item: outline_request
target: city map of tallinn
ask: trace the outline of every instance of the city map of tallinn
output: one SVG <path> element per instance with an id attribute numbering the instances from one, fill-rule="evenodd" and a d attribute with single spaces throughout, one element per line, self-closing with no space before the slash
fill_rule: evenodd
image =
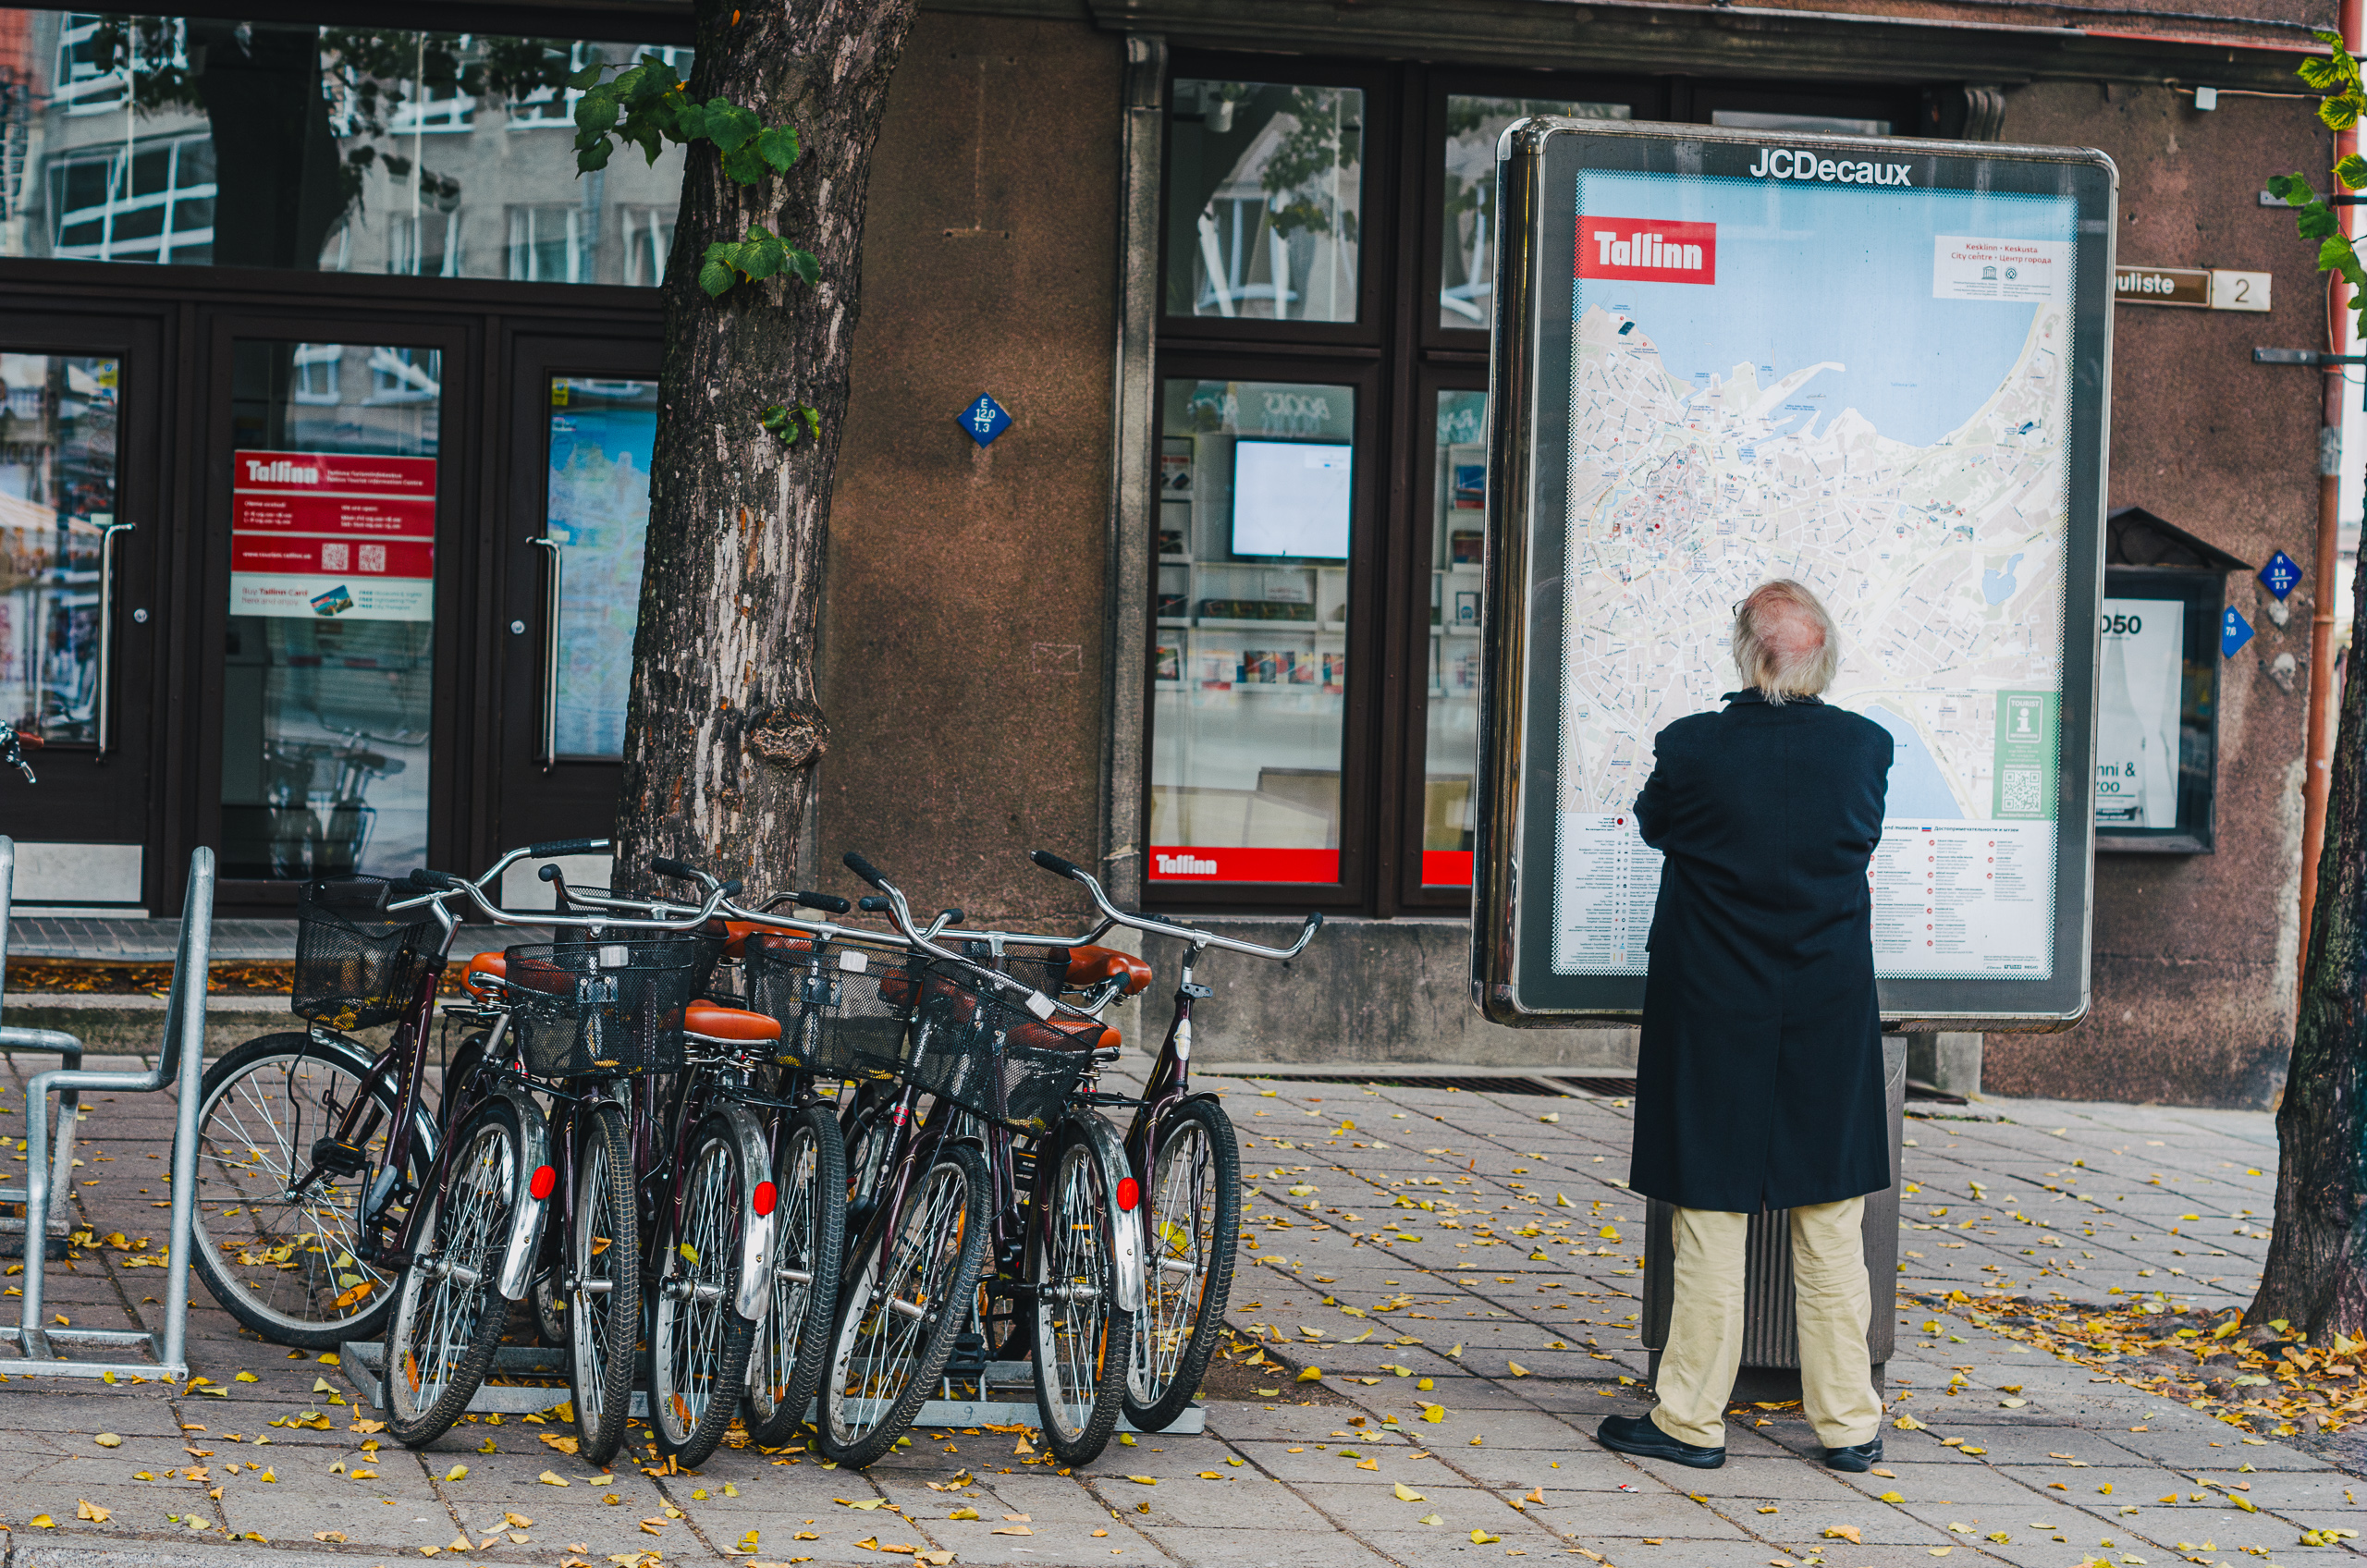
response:
<path id="1" fill-rule="evenodd" d="M 1632 812 L 1662 727 L 1717 704 L 1736 684 L 1727 643 L 1735 604 L 1760 581 L 1791 576 L 1813 587 L 1840 622 L 1845 659 L 1829 700 L 1883 724 L 1895 742 L 1883 842 L 1870 869 L 1878 972 L 1888 977 L 2045 979 L 2052 972 L 2069 485 L 2076 203 L 2070 196 L 1919 188 L 1905 165 L 1764 148 L 1743 178 L 1590 169 L 1578 171 L 1573 313 L 1551 969 L 1567 975 L 1641 975 L 1662 858 L 1638 839 Z"/>

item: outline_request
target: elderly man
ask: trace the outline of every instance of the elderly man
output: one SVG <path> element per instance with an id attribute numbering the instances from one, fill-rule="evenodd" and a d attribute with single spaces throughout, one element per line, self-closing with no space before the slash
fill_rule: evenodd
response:
<path id="1" fill-rule="evenodd" d="M 1678 719 L 1656 737 L 1656 766 L 1635 806 L 1642 839 L 1666 855 L 1650 944 L 1631 1172 L 1633 1190 L 1674 1206 L 1674 1305 L 1650 1415 L 1605 1420 L 1597 1440 L 1620 1452 L 1709 1469 L 1724 1463 L 1723 1414 L 1740 1362 L 1747 1219 L 1761 1209 L 1790 1211 L 1804 1405 L 1832 1469 L 1863 1472 L 1881 1459 L 1881 1402 L 1872 1386 L 1866 1338 L 1872 1304 L 1860 1238 L 1863 1195 L 1891 1184 L 1870 923 L 1868 864 L 1880 835 L 1893 741 L 1882 726 L 1821 702 L 1839 663 L 1837 631 L 1808 588 L 1785 579 L 1761 584 L 1737 607 L 1731 651 L 1747 689 L 1727 694 L 1723 710 Z"/>

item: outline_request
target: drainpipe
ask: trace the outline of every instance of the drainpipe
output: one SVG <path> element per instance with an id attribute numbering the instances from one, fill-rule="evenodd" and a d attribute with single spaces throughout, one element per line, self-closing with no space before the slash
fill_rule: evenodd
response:
<path id="1" fill-rule="evenodd" d="M 2339 470 L 2346 382 L 2341 365 L 2329 367 L 2324 378 L 2320 438 L 2320 485 L 2310 652 L 2310 677 L 2300 905 L 2301 969 L 2305 971 L 2314 911 L 2319 854 L 2324 836 L 2336 717 L 2334 707 L 2336 687 L 2332 646 L 2339 558 Z M 2328 352 L 2346 353 L 2347 287 L 2338 274 L 2328 274 L 2326 302 Z M 2337 24 L 2347 50 L 2357 55 L 2361 43 L 2361 0 L 2340 0 Z M 2359 150 L 2356 128 L 2336 133 L 2335 150 L 2336 161 Z M 2346 234 L 2352 231 L 2350 206 L 2336 206 L 2336 212 Z"/>

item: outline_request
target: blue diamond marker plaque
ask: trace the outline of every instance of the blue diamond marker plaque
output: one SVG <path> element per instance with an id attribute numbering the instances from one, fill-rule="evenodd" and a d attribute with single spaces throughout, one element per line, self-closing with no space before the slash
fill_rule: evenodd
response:
<path id="1" fill-rule="evenodd" d="M 2232 656 L 2254 636 L 2254 631 L 2236 608 L 2231 606 L 2226 609 L 2223 619 L 2221 643 L 2223 656 Z"/>
<path id="2" fill-rule="evenodd" d="M 2279 549 L 2259 571 L 2259 579 L 2279 601 L 2283 601 L 2298 583 L 2300 578 L 2300 568 Z"/>
<path id="3" fill-rule="evenodd" d="M 989 395 L 983 394 L 959 416 L 959 422 L 963 429 L 980 447 L 987 447 L 1012 425 L 1012 416 Z"/>

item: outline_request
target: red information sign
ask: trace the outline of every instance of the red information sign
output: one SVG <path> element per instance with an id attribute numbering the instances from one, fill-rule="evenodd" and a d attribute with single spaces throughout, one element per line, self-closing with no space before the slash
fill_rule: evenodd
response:
<path id="1" fill-rule="evenodd" d="M 1147 872 L 1151 879 L 1175 881 L 1327 884 L 1339 882 L 1339 852 L 1335 850 L 1283 849 L 1245 847 L 1153 846 Z"/>
<path id="2" fill-rule="evenodd" d="M 233 454 L 231 613 L 245 615 L 422 620 L 432 619 L 436 459 L 240 449 Z"/>

